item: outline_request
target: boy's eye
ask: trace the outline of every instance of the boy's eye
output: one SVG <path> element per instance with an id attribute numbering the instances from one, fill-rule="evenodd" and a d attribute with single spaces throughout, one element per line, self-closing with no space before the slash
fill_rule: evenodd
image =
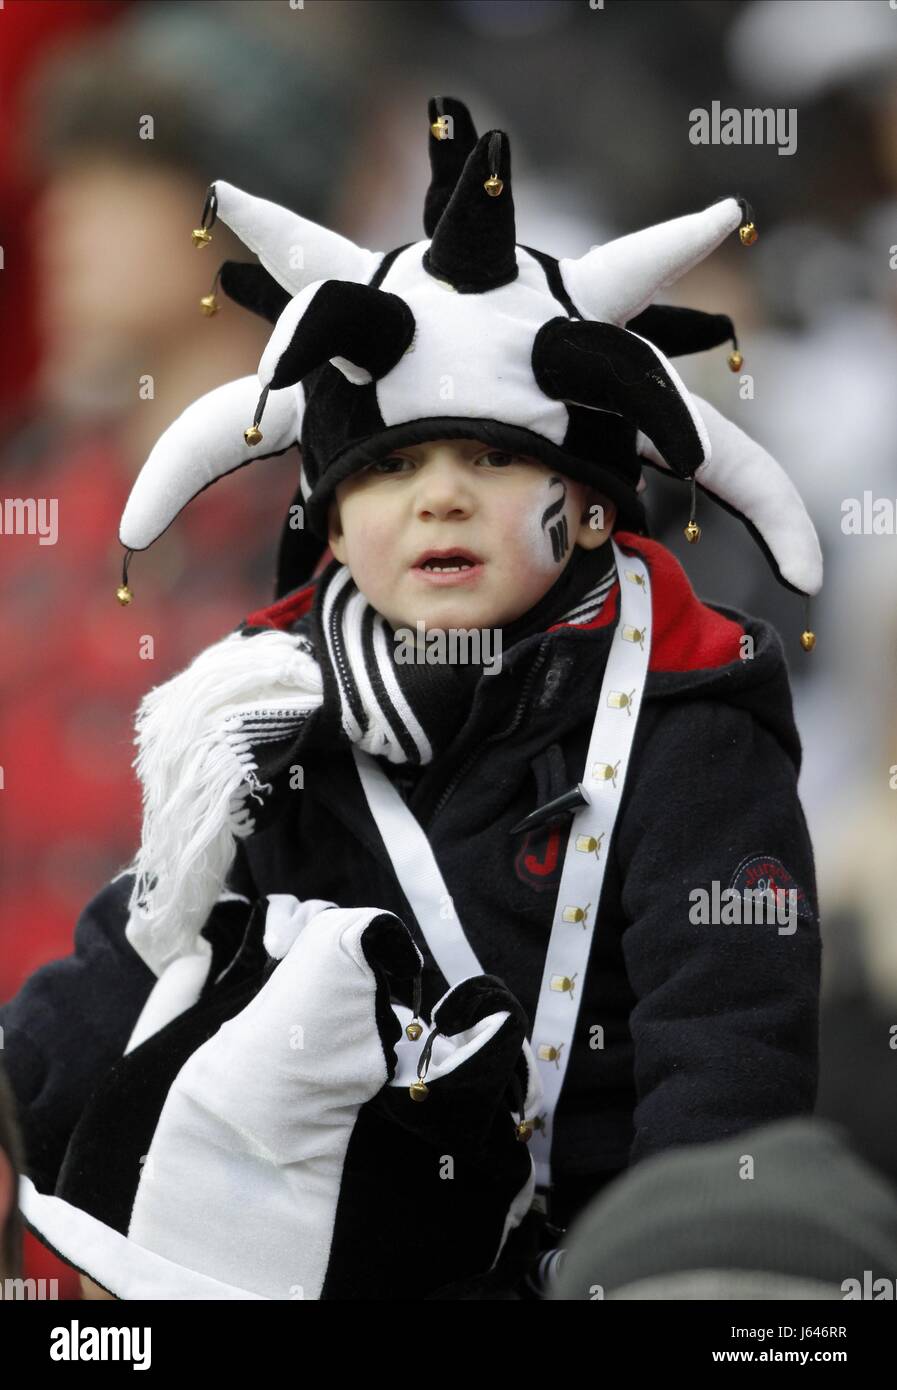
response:
<path id="1" fill-rule="evenodd" d="M 397 455 L 390 455 L 375 461 L 369 465 L 365 471 L 380 475 L 389 475 L 413 469 L 414 461 L 405 457 Z M 499 468 L 507 467 L 515 462 L 520 460 L 522 456 L 505 451 L 491 450 L 475 459 L 477 464 L 485 464 L 490 467 Z"/>
<path id="2" fill-rule="evenodd" d="M 400 471 L 404 465 L 411 466 L 411 460 L 405 458 L 400 456 L 390 456 L 376 461 L 368 467 L 370 472 L 384 474 L 394 473 Z"/>

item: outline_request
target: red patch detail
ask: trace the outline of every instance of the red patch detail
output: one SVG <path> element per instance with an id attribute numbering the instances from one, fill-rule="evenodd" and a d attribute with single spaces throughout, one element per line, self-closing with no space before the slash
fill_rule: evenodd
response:
<path id="1" fill-rule="evenodd" d="M 521 880 L 540 890 L 553 886 L 557 879 L 561 845 L 561 829 L 556 826 L 549 829 L 546 837 L 546 827 L 541 827 L 536 830 L 528 832 L 515 857 L 515 871 Z"/>
<path id="2" fill-rule="evenodd" d="M 265 608 L 260 609 L 248 615 L 245 620 L 246 625 L 252 627 L 269 627 L 286 631 L 297 619 L 305 614 L 310 608 L 314 597 L 315 585 L 311 584 Z"/>
<path id="3" fill-rule="evenodd" d="M 660 543 L 632 533 L 619 532 L 613 537 L 623 551 L 633 551 L 645 561 L 651 577 L 653 632 L 649 671 L 687 671 L 719 668 L 740 659 L 744 627 L 711 609 L 697 597 L 683 568 L 674 555 Z M 599 614 L 587 624 L 557 624 L 547 630 L 554 631 L 567 627 L 576 627 L 580 630 L 595 630 L 613 623 L 617 616 L 620 586 L 618 581 L 611 590 Z"/>
<path id="4" fill-rule="evenodd" d="M 797 915 L 813 921 L 814 917 L 812 906 L 804 890 L 786 868 L 780 859 L 772 856 L 752 855 L 743 860 L 734 873 L 729 887 L 741 893 L 748 889 L 761 892 L 768 889 L 785 893 L 791 890 L 796 891 Z"/>

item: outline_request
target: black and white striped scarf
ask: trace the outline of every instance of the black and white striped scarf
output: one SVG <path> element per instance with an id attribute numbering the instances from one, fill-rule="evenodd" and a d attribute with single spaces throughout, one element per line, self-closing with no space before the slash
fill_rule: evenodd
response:
<path id="1" fill-rule="evenodd" d="M 394 763 L 428 764 L 449 740 L 470 707 L 470 698 L 484 668 L 480 659 L 453 664 L 398 663 L 396 632 L 358 589 L 346 567 L 335 562 L 321 576 L 310 619 L 304 630 L 310 633 L 321 662 L 326 707 L 335 713 L 338 708 L 341 728 L 346 738 L 366 751 Z M 503 654 L 524 638 L 559 623 L 585 624 L 600 611 L 617 575 L 610 546 L 589 553 L 578 548 L 558 580 L 534 607 L 514 622 L 494 631 L 499 635 Z M 465 650 L 470 659 L 479 649 L 470 643 Z"/>

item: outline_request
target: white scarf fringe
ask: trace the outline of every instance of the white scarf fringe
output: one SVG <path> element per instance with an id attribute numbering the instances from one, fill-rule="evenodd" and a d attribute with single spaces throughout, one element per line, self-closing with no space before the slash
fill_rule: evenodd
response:
<path id="1" fill-rule="evenodd" d="M 248 798 L 261 799 L 261 786 L 244 724 L 246 720 L 307 717 L 322 704 L 323 688 L 320 670 L 303 637 L 276 630 L 245 637 L 236 632 L 201 653 L 186 670 L 146 694 L 138 710 L 135 742 L 139 751 L 134 763 L 143 788 L 143 824 L 141 845 L 127 872 L 135 873 L 127 935 L 134 948 L 158 975 L 176 957 L 195 949 L 197 937 L 220 894 L 236 853 L 237 841 L 255 829 Z"/>

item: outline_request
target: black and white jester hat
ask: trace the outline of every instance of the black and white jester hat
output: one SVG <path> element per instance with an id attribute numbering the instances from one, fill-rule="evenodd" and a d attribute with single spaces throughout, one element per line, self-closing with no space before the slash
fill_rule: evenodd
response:
<path id="1" fill-rule="evenodd" d="M 617 503 L 619 529 L 648 534 L 640 493 L 643 461 L 691 483 L 690 541 L 701 535 L 693 515 L 696 485 L 745 522 L 784 586 L 809 597 L 821 588 L 822 560 L 818 538 L 795 486 L 768 453 L 684 385 L 668 358 L 732 341 L 729 365 L 737 371 L 743 362 L 729 317 L 651 302 L 737 229 L 746 246 L 758 236 L 744 198 L 724 197 L 706 208 L 589 249 L 579 258 L 561 260 L 516 242 L 509 138 L 495 129 L 478 138 L 464 103 L 446 96 L 429 101 L 431 178 L 424 205 L 425 238 L 385 253 L 371 251 L 292 212 L 219 180 L 210 187 L 194 244 L 207 245 L 218 217 L 257 255 L 260 265 L 225 262 L 215 278 L 231 298 L 275 323 L 256 376 L 248 376 L 211 391 L 188 407 L 158 441 L 131 490 L 119 536 L 128 553 L 149 547 L 197 492 L 254 458 L 280 454 L 298 442 L 302 452 L 301 493 L 311 529 L 325 537 L 327 505 L 338 483 L 391 449 L 437 438 L 476 437 L 498 448 L 533 454 L 561 473 L 597 487 Z M 212 315 L 218 307 L 213 288 L 202 308 Z M 120 601 L 129 602 L 126 555 Z"/>
<path id="2" fill-rule="evenodd" d="M 526 1035 L 527 1019 L 514 995 L 495 976 L 474 975 L 448 990 L 434 1007 L 429 1034 L 409 1009 L 392 1001 L 392 981 L 419 979 L 422 959 L 405 925 L 391 913 L 271 895 L 263 938 L 248 955 L 245 945 L 219 985 L 205 987 L 198 1003 L 170 1019 L 172 996 L 160 979 L 158 1003 L 151 994 L 124 1053 L 97 1085 L 73 1132 L 52 1194 L 23 1179 L 21 1206 L 27 1224 L 62 1257 L 120 1299 L 422 1299 L 477 1277 L 503 1259 L 511 1231 L 527 1231 L 536 1178 L 528 1143 L 543 1093 Z"/>

